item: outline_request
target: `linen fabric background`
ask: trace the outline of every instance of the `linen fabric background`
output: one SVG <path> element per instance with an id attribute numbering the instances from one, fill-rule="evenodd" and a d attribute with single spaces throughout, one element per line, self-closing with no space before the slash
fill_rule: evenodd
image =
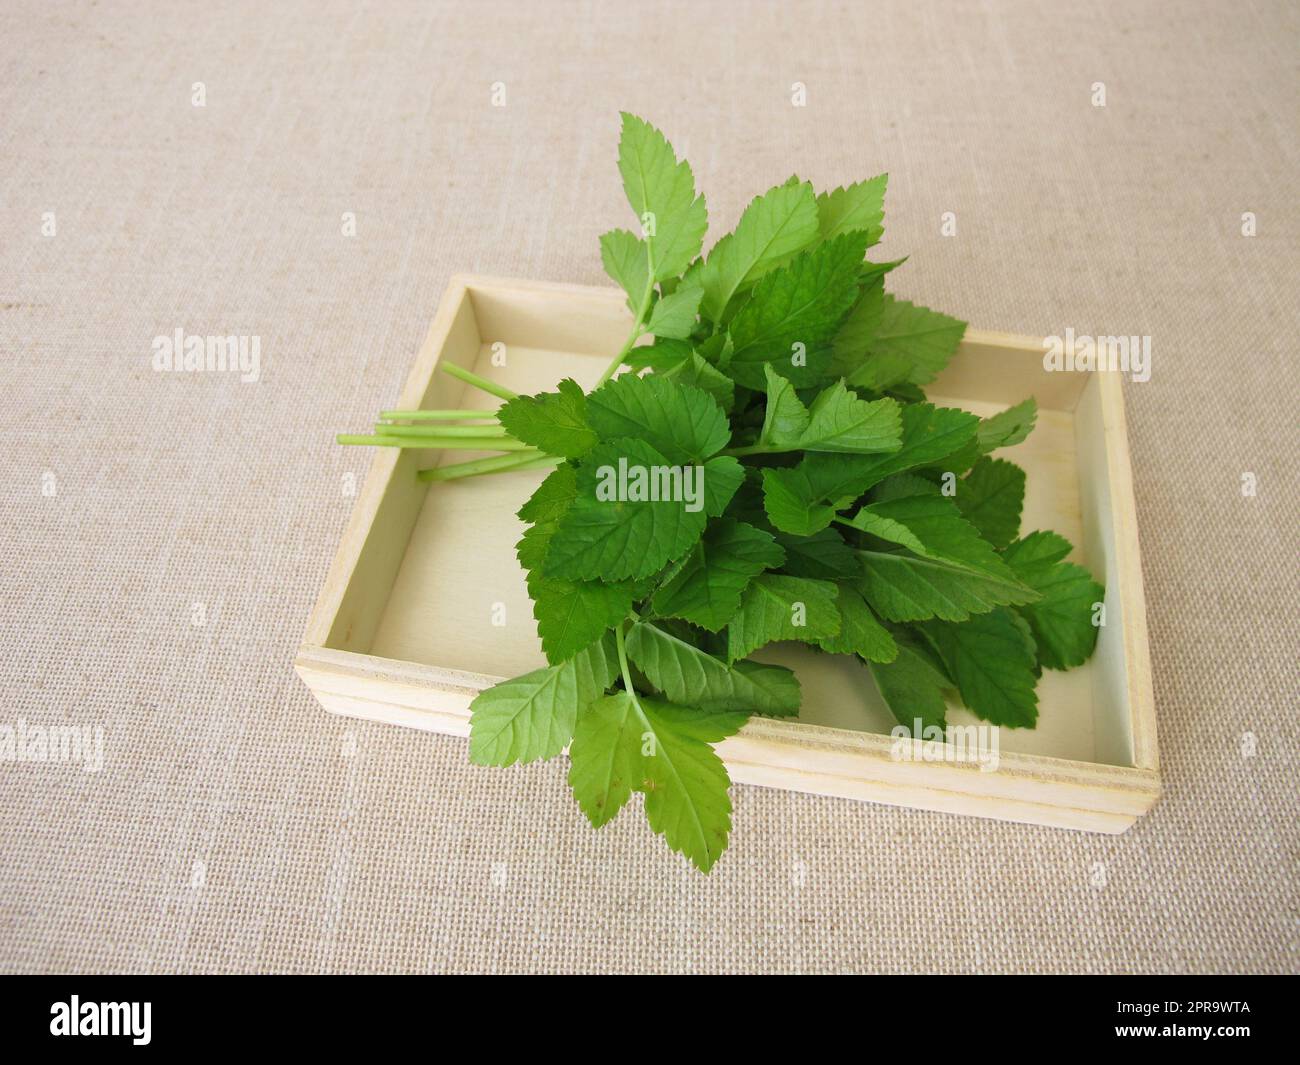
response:
<path id="1" fill-rule="evenodd" d="M 0 467 L 4 485 L 0 724 L 102 726 L 104 767 L 0 762 L 0 969 L 24 971 L 1296 971 L 1297 967 L 1297 369 L 1297 137 L 1300 10 L 1291 2 L 712 4 L 9 3 L 0 10 Z M 1152 335 L 1152 380 L 1126 386 L 1166 794 L 1127 835 L 1108 837 L 737 787 L 731 849 L 708 879 L 696 874 L 631 812 L 598 834 L 588 827 L 565 787 L 565 762 L 495 771 L 469 766 L 465 741 L 325 715 L 290 664 L 351 506 L 343 475 L 363 476 L 370 455 L 332 443 L 394 400 L 452 272 L 602 283 L 597 234 L 632 221 L 615 168 L 619 108 L 656 121 L 693 165 L 717 235 L 733 226 L 748 198 L 796 172 L 823 188 L 889 171 L 884 256 L 910 255 L 892 290 L 990 329 Z M 261 336 L 260 381 L 151 371 L 151 341 L 176 330 Z"/>

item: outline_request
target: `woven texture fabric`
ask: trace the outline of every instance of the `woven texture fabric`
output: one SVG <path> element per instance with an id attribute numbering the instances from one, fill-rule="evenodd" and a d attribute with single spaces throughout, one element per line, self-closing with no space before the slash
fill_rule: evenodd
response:
<path id="1" fill-rule="evenodd" d="M 0 724 L 102 728 L 102 770 L 55 762 L 0 762 L 0 969 L 26 971 L 1296 971 L 1298 965 L 1297 430 L 1299 11 L 1294 3 L 699 4 L 65 4 L 10 1 L 0 13 L 0 470 L 4 486 Z M 343 489 L 369 457 L 331 442 L 395 399 L 450 274 L 461 271 L 603 284 L 596 235 L 629 219 L 615 168 L 618 109 L 651 117 L 692 162 L 718 234 L 733 225 L 748 197 L 796 172 L 821 187 L 890 172 L 885 255 L 911 255 L 893 290 L 987 328 L 1023 332 L 1151 335 L 1152 380 L 1126 386 L 1166 792 L 1154 811 L 1119 838 L 1015 825 L 737 787 L 732 848 L 708 879 L 668 852 L 636 813 L 593 833 L 566 792 L 563 763 L 498 771 L 470 767 L 464 741 L 325 715 L 290 664 L 353 501 Z M 261 337 L 259 378 L 153 372 L 151 342 L 176 331 Z"/>

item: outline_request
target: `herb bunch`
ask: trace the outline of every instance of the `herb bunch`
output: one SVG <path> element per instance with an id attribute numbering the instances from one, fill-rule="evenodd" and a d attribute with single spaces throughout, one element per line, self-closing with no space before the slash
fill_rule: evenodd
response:
<path id="1" fill-rule="evenodd" d="M 552 392 L 523 397 L 460 369 L 448 370 L 506 401 L 497 411 L 387 412 L 374 437 L 340 437 L 341 442 L 501 451 L 500 455 L 421 472 L 432 481 L 550 464 L 555 466 L 517 514 L 528 525 L 518 548 L 548 666 L 486 689 L 472 703 L 470 756 L 475 763 L 502 766 L 570 753 L 573 796 L 594 827 L 608 823 L 640 791 L 651 828 L 704 872 L 726 848 L 731 823 L 728 774 L 712 745 L 738 732 L 752 714 L 793 717 L 800 707 L 800 687 L 793 671 L 751 657 L 773 641 L 800 641 L 826 654 L 853 655 L 901 723 L 943 727 L 949 698 L 996 726 L 1034 727 L 1039 672 L 1082 664 L 1096 645 L 1092 609 L 1104 591 L 1083 568 L 1065 561 L 1072 545 L 1050 530 L 1019 535 L 1026 474 L 991 452 L 1025 440 L 1037 416 L 1032 398 L 990 418 L 930 404 L 922 391 L 955 353 L 966 323 L 884 293 L 885 276 L 901 263 L 865 259 L 882 234 L 885 175 L 820 194 L 796 176 L 751 201 L 735 229 L 702 254 L 708 214 L 691 172 L 656 127 L 624 113 L 617 166 L 641 232 L 618 228 L 600 237 L 602 263 L 627 295 L 635 326 L 592 392 L 567 379 Z M 693 472 L 702 491 L 692 500 L 657 487 L 690 484 Z M 611 497 L 610 470 L 642 471 Z"/>

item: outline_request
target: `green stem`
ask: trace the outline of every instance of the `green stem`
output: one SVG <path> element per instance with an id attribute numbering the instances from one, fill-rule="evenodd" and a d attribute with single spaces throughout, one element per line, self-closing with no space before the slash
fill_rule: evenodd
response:
<path id="1" fill-rule="evenodd" d="M 405 448 L 495 451 L 535 451 L 530 446 L 512 438 L 504 437 L 491 439 L 435 436 L 426 435 L 418 436 L 341 434 L 336 437 L 337 442 L 342 445 L 381 446 Z"/>
<path id="2" fill-rule="evenodd" d="M 617 654 L 619 661 L 622 677 L 626 690 L 635 704 L 636 700 L 636 693 L 633 683 L 625 647 L 625 639 L 624 632 L 627 620 L 619 623 L 615 630 Z M 640 708 L 638 703 L 638 713 Z"/>
<path id="3" fill-rule="evenodd" d="M 649 732 L 654 732 L 654 728 L 641 704 L 633 682 L 625 647 L 624 627 L 629 623 L 625 620 L 619 624 L 615 630 L 617 651 L 623 683 L 634 710 L 643 728 Z"/>
<path id="4" fill-rule="evenodd" d="M 528 469 L 557 463 L 563 461 L 560 457 L 542 454 L 513 454 L 490 457 L 421 470 L 417 475 L 420 480 L 430 482 L 441 482 L 479 475 Z"/>
<path id="5" fill-rule="evenodd" d="M 485 440 L 504 440 L 509 438 L 505 428 L 498 426 L 486 426 L 408 425 L 395 425 L 378 423 L 375 427 L 376 434 L 402 437 L 475 438 Z"/>
<path id="6" fill-rule="evenodd" d="M 757 443 L 752 445 L 728 449 L 724 450 L 721 454 L 734 457 L 742 457 L 752 455 L 768 454 L 779 453 L 784 450 L 794 450 L 792 449 L 774 449 L 764 445 Z"/>
<path id="7" fill-rule="evenodd" d="M 396 410 L 380 411 L 379 418 L 385 420 L 400 420 L 417 422 L 424 421 L 442 421 L 496 419 L 497 411 L 449 409 L 451 410 Z"/>
<path id="8" fill-rule="evenodd" d="M 518 398 L 518 394 L 501 385 L 481 377 L 461 367 L 451 363 L 441 362 L 439 365 L 442 371 L 483 391 L 508 401 Z"/>
<path id="9" fill-rule="evenodd" d="M 654 270 L 653 255 L 648 246 L 647 252 L 648 266 L 648 281 L 636 317 L 636 321 L 623 346 L 617 355 L 602 374 L 595 387 L 598 388 L 605 384 L 621 367 L 626 356 L 643 332 L 654 288 Z"/>

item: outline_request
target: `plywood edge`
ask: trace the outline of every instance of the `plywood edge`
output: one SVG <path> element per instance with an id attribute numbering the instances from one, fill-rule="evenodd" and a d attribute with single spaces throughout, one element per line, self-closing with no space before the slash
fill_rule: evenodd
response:
<path id="1" fill-rule="evenodd" d="M 918 789 L 938 795 L 948 805 L 927 807 L 960 812 L 958 797 L 980 807 L 1004 801 L 1026 809 L 1041 807 L 1132 819 L 1149 809 L 1159 796 L 1159 778 L 1151 771 L 1016 754 L 1001 755 L 997 770 L 988 773 L 971 763 L 895 759 L 891 737 L 758 717 L 716 748 L 724 763 L 738 768 L 738 782 L 780 787 L 779 780 L 817 781 L 817 786 L 797 789 L 887 802 L 875 794 L 910 794 Z M 459 736 L 469 735 L 469 704 L 477 693 L 500 679 L 323 648 L 303 647 L 294 665 L 326 709 L 359 717 Z M 1006 819 L 1049 823 L 1038 817 L 1008 815 Z M 910 798 L 896 804 L 916 805 Z"/>
<path id="2" fill-rule="evenodd" d="M 1010 822 L 1117 835 L 1132 827 L 1145 809 L 1131 813 L 1039 802 L 999 795 L 979 795 L 927 786 L 918 781 L 892 783 L 877 779 L 836 776 L 816 771 L 745 762 L 729 756 L 725 760 L 732 782 L 893 806 Z"/>
<path id="3" fill-rule="evenodd" d="M 1123 588 L 1123 625 L 1129 702 L 1132 722 L 1134 762 L 1137 766 L 1159 772 L 1156 718 L 1144 589 L 1132 472 L 1121 377 L 1117 372 L 1098 373 L 1109 486 L 1118 576 Z"/>
<path id="4" fill-rule="evenodd" d="M 326 711 L 334 715 L 463 738 L 469 737 L 468 719 L 455 714 L 406 707 L 388 702 L 339 693 L 316 691 L 318 700 Z"/>
<path id="5" fill-rule="evenodd" d="M 796 768 L 746 761 L 733 753 L 721 753 L 734 784 L 774 788 L 812 794 L 1005 821 L 1112 834 L 1123 832 L 1134 824 L 1140 811 L 1126 812 L 1028 800 L 1001 795 L 983 795 L 935 787 L 919 778 L 896 781 L 830 774 L 813 769 Z M 318 679 L 300 668 L 304 680 L 311 686 L 325 710 L 336 715 L 465 738 L 469 735 L 468 706 L 445 706 L 441 710 L 412 706 L 357 693 L 317 687 Z"/>
<path id="6" fill-rule="evenodd" d="M 1015 752 L 999 753 L 999 767 L 996 773 L 981 773 L 978 766 L 971 763 L 941 763 L 941 770 L 988 777 L 1013 776 L 1024 779 L 1089 787 L 1101 787 L 1154 795 L 1159 793 L 1158 778 L 1149 770 L 1127 766 L 1112 765 Z M 894 762 L 893 752 L 896 741 L 890 735 L 846 730 L 775 718 L 755 717 L 750 720 L 739 735 L 758 741 L 765 741 L 790 750 L 798 750 L 811 757 L 823 754 L 870 758 Z M 923 765 L 920 761 L 900 764 Z"/>
<path id="7" fill-rule="evenodd" d="M 1001 348 L 1009 351 L 1022 352 L 1032 352 L 1040 356 L 1045 352 L 1045 337 L 1009 333 L 968 327 L 963 335 L 962 343 L 987 348 Z"/>
<path id="8" fill-rule="evenodd" d="M 324 644 L 328 639 L 370 531 L 402 456 L 401 449 L 375 448 L 358 497 L 335 552 L 325 579 L 310 615 L 304 636 L 304 642 L 310 644 Z"/>
<path id="9" fill-rule="evenodd" d="M 1025 766 L 1023 758 L 1003 757 L 995 770 L 985 771 L 972 762 L 926 761 L 919 759 L 924 745 L 908 743 L 918 760 L 896 759 L 887 737 L 885 745 L 810 746 L 780 735 L 756 735 L 748 728 L 717 745 L 718 754 L 728 766 L 748 767 L 736 779 L 762 784 L 800 774 L 820 780 L 819 793 L 854 794 L 870 799 L 869 791 L 890 790 L 909 792 L 921 789 L 932 794 L 963 798 L 976 806 L 1006 802 L 1135 818 L 1153 806 L 1159 795 L 1159 783 L 1149 771 L 1108 772 L 1112 768 L 1040 758 L 1036 766 Z"/>
<path id="10" fill-rule="evenodd" d="M 304 637 L 304 644 L 322 646 L 327 642 L 371 530 L 403 457 L 402 449 L 375 448 L 359 493 L 309 618 Z M 448 334 L 465 298 L 465 287 L 453 277 L 444 294 L 401 394 L 401 404 L 418 406 L 435 368 Z"/>
<path id="11" fill-rule="evenodd" d="M 300 672 L 305 669 L 322 676 L 354 679 L 357 683 L 385 686 L 409 687 L 428 692 L 433 699 L 446 694 L 468 694 L 470 698 L 505 678 L 386 658 L 304 643 L 299 649 L 294 665 Z"/>
<path id="12" fill-rule="evenodd" d="M 918 776 L 892 781 L 873 777 L 829 774 L 818 769 L 774 765 L 764 761 L 748 761 L 732 752 L 722 751 L 721 755 L 734 784 L 768 787 L 820 795 L 999 820 L 1113 834 L 1127 830 L 1153 801 L 1133 805 L 1132 811 L 1039 801 L 1002 794 L 982 794 L 938 786 Z M 470 734 L 467 708 L 449 707 L 439 710 L 412 706 L 350 692 L 312 688 L 326 711 L 337 715 L 464 738 Z M 313 685 L 313 678 L 304 673 L 304 680 Z"/>
<path id="13" fill-rule="evenodd" d="M 543 293 L 613 302 L 616 306 L 626 304 L 627 295 L 622 289 L 612 286 L 593 286 L 533 279 L 517 279 L 467 273 L 459 273 L 452 276 L 452 282 L 470 290 Z M 628 311 L 629 326 L 632 320 Z"/>
<path id="14" fill-rule="evenodd" d="M 450 279 L 408 377 L 400 394 L 398 409 L 419 409 L 443 351 L 452 328 L 466 298 L 467 287 L 461 275 L 453 275 Z"/>

